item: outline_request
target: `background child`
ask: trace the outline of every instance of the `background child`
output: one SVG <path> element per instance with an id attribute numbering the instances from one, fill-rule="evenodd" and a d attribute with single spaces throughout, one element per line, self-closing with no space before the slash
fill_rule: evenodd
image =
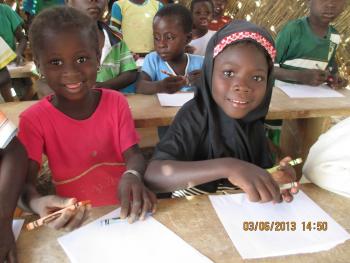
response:
<path id="1" fill-rule="evenodd" d="M 12 231 L 12 222 L 14 210 L 15 210 L 18 198 L 23 186 L 24 181 L 27 168 L 27 156 L 24 148 L 15 136 L 16 134 L 16 128 L 5 116 L 1 111 L 0 113 L 0 230 L 1 234 L 0 243 L 0 262 L 17 262 L 16 257 L 16 247 L 14 237 Z"/>
<path id="2" fill-rule="evenodd" d="M 11 101 L 13 100 L 11 92 L 11 80 L 9 72 L 7 68 L 7 65 L 16 58 L 16 54 L 13 51 L 3 39 L 0 35 L 0 93 L 2 97 L 3 97 L 5 101 Z"/>
<path id="3" fill-rule="evenodd" d="M 214 7 L 213 18 L 210 22 L 209 25 L 209 29 L 214 31 L 218 31 L 220 29 L 225 25 L 231 22 L 232 20 L 233 19 L 229 16 L 225 16 L 224 13 L 226 8 L 227 2 L 227 0 L 213 0 Z"/>
<path id="4" fill-rule="evenodd" d="M 13 51 L 15 51 L 17 56 L 16 59 L 16 65 L 18 66 L 24 62 L 23 54 L 26 46 L 27 41 L 22 29 L 23 22 L 22 18 L 6 4 L 0 4 L 0 35 Z M 27 100 L 32 99 L 34 93 L 32 89 L 32 81 L 28 78 L 22 79 L 12 79 L 11 83 L 14 87 L 18 96 L 23 100 Z M 2 94 L 6 102 L 14 101 L 14 99 L 10 92 L 11 84 L 8 88 L 7 92 Z M 16 40 L 19 43 L 16 46 Z"/>
<path id="5" fill-rule="evenodd" d="M 148 53 L 154 49 L 153 42 L 152 24 L 153 18 L 157 11 L 163 7 L 162 3 L 158 1 L 154 0 L 118 0 L 113 4 L 112 9 L 111 20 L 111 24 L 117 27 L 122 30 L 123 36 L 126 43 L 131 51 L 140 55 L 144 57 Z"/>
<path id="6" fill-rule="evenodd" d="M 277 183 L 296 181 L 294 169 L 285 163 L 291 158 L 287 157 L 280 162 L 285 167 L 271 176 L 265 169 L 272 166 L 270 155 L 264 131 L 263 121 L 268 111 L 273 85 L 273 61 L 275 54 L 273 39 L 264 29 L 245 21 L 234 21 L 222 29 L 209 41 L 203 67 L 203 73 L 195 98 L 188 102 L 180 109 L 168 131 L 157 146 L 152 160 L 147 169 L 145 177 L 151 188 L 159 192 L 165 192 L 180 190 L 175 194 L 182 195 L 191 195 L 217 191 L 223 189 L 232 188 L 235 184 L 248 194 L 250 200 L 264 202 L 272 200 L 279 201 L 281 197 L 279 188 Z M 283 194 L 286 201 L 292 201 L 292 196 L 286 190 Z"/>
<path id="7" fill-rule="evenodd" d="M 80 11 L 69 7 L 57 7 L 43 10 L 33 21 L 29 35 L 33 50 L 34 61 L 55 94 L 44 98 L 20 115 L 19 137 L 28 151 L 29 163 L 28 181 L 23 199 L 30 209 L 42 216 L 78 201 L 89 199 L 94 207 L 120 203 L 122 208 L 121 217 L 129 216 L 131 223 L 140 216 L 144 217 L 146 212 L 154 207 L 156 197 L 143 185 L 142 177 L 145 167 L 145 162 L 137 144 L 138 140 L 129 108 L 124 96 L 119 93 L 105 89 L 93 89 L 100 57 L 96 23 Z M 49 196 L 40 196 L 34 186 L 41 162 L 43 153 L 47 155 L 57 195 Z M 68 211 L 49 224 L 53 227 L 71 229 L 79 226 L 87 216 L 86 208 L 82 207 L 72 211 Z"/>
<path id="8" fill-rule="evenodd" d="M 35 15 L 39 14 L 40 12 L 46 8 L 51 7 L 57 5 L 63 5 L 65 1 L 66 0 L 23 0 L 23 11 L 25 12 L 26 18 L 27 29 L 28 29 L 31 22 Z"/>
<path id="9" fill-rule="evenodd" d="M 310 0 L 310 16 L 297 19 L 288 23 L 279 33 L 276 40 L 277 53 L 275 75 L 277 79 L 316 86 L 326 82 L 332 87 L 337 88 L 346 86 L 346 81 L 339 76 L 335 56 L 337 47 L 340 42 L 340 36 L 334 27 L 329 24 L 333 21 L 341 14 L 345 6 L 345 0 Z M 333 79 L 327 79 L 331 75 Z"/>
<path id="10" fill-rule="evenodd" d="M 157 12 L 154 18 L 153 29 L 155 52 L 152 52 L 146 56 L 142 67 L 142 71 L 136 85 L 137 93 L 149 94 L 160 93 L 173 93 L 181 89 L 184 91 L 191 89 L 191 87 L 186 87 L 189 81 L 192 84 L 199 75 L 199 70 L 202 66 L 203 60 L 202 56 L 193 55 L 185 53 L 185 47 L 191 40 L 192 19 L 189 10 L 183 6 L 178 4 L 169 4 Z M 171 73 L 173 76 L 168 76 L 164 71 Z"/>
<path id="11" fill-rule="evenodd" d="M 193 0 L 191 3 L 190 8 L 192 15 L 193 19 L 192 40 L 189 45 L 194 48 L 193 54 L 204 56 L 206 50 L 207 44 L 212 36 L 216 33 L 214 32 L 216 31 L 208 30 L 209 22 L 211 21 L 214 8 L 213 4 L 211 0 Z"/>
<path id="12" fill-rule="evenodd" d="M 100 66 L 98 71 L 96 87 L 110 88 L 111 89 L 130 92 L 136 92 L 134 87 L 127 88 L 128 86 L 136 81 L 137 73 L 137 67 L 132 55 L 125 43 L 122 39 L 122 35 L 118 31 L 114 30 L 102 21 L 103 13 L 107 5 L 107 0 L 97 0 L 93 1 L 79 0 L 66 0 L 67 5 L 75 8 L 85 13 L 97 22 L 99 41 L 99 45 L 101 56 Z M 52 93 L 52 90 L 46 85 L 38 85 L 40 91 L 40 95 L 44 96 Z"/>
<path id="13" fill-rule="evenodd" d="M 121 34 L 112 28 L 111 28 L 102 21 L 102 17 L 107 5 L 107 0 L 86 1 L 84 0 L 67 0 L 67 4 L 72 7 L 74 7 L 88 15 L 96 21 L 99 29 L 98 33 L 99 37 L 100 49 L 102 46 L 101 55 L 101 62 L 97 77 L 97 87 L 101 87 L 114 89 L 124 91 L 123 89 L 136 81 L 137 73 L 137 67 L 132 55 L 124 41 L 121 38 Z"/>
<path id="14" fill-rule="evenodd" d="M 340 88 L 346 86 L 347 82 L 338 75 L 338 69 L 335 58 L 336 50 L 340 40 L 340 36 L 336 30 L 330 23 L 343 11 L 345 4 L 345 0 L 310 0 L 310 13 L 308 17 L 299 18 L 288 23 L 279 33 L 276 40 L 277 55 L 275 65 L 275 78 L 284 81 L 317 86 L 326 82 L 333 88 Z M 279 146 L 282 123 L 282 120 L 267 120 L 266 124 L 268 136 L 274 145 Z"/>

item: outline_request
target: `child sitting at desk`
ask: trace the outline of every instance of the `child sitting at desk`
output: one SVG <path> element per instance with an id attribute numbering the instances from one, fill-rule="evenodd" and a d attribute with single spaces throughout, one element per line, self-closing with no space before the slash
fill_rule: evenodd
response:
<path id="1" fill-rule="evenodd" d="M 27 156 L 24 148 L 15 136 L 16 134 L 16 128 L 6 117 L 1 111 L 0 113 L 0 230 L 1 234 L 0 243 L 0 262 L 16 262 L 16 247 L 14 237 L 12 231 L 12 222 L 14 210 L 15 210 L 18 198 L 24 184 L 27 167 Z"/>
<path id="2" fill-rule="evenodd" d="M 185 53 L 185 48 L 192 38 L 191 29 L 192 31 L 192 21 L 191 14 L 188 9 L 181 5 L 177 4 L 169 4 L 158 11 L 154 18 L 153 25 L 154 45 L 156 51 L 152 52 L 146 56 L 142 67 L 142 71 L 136 84 L 136 89 L 137 93 L 149 94 L 162 93 L 174 93 L 180 90 L 187 91 L 192 89 L 188 84 L 194 82 L 198 77 L 203 61 L 203 57 Z"/>
<path id="3" fill-rule="evenodd" d="M 269 107 L 273 85 L 273 62 L 275 55 L 274 41 L 267 31 L 260 27 L 245 21 L 234 21 L 217 32 L 209 41 L 203 67 L 203 71 L 195 97 L 184 105 L 177 114 L 174 121 L 165 135 L 157 146 L 152 160 L 147 169 L 145 177 L 150 187 L 157 192 L 166 192 L 175 191 L 174 196 L 182 196 L 216 192 L 222 189 L 229 189 L 237 186 L 247 193 L 251 201 L 267 202 L 272 200 L 278 202 L 282 200 L 278 184 L 296 180 L 294 169 L 286 163 L 291 159 L 287 157 L 280 162 L 282 168 L 271 176 L 265 169 L 273 165 L 264 131 L 263 123 Z M 291 191 L 286 190 L 281 193 L 286 201 L 292 201 Z"/>
<path id="4" fill-rule="evenodd" d="M 109 88 L 122 91 L 136 81 L 137 73 L 137 67 L 132 55 L 126 44 L 122 39 L 120 32 L 102 22 L 103 13 L 107 6 L 107 0 L 85 1 L 87 0 L 66 0 L 68 5 L 75 8 L 85 13 L 97 22 L 99 40 L 99 44 L 101 51 L 101 59 L 100 66 L 98 71 L 96 87 L 100 87 Z"/>
<path id="5" fill-rule="evenodd" d="M 330 23 L 337 18 L 344 9 L 345 4 L 345 0 L 310 0 L 310 13 L 308 17 L 299 18 L 288 23 L 279 33 L 276 40 L 277 55 L 275 63 L 275 78 L 283 81 L 317 86 L 326 82 L 333 88 L 340 88 L 347 86 L 347 81 L 339 76 L 335 56 L 337 47 L 340 42 L 340 36 L 336 30 Z M 279 146 L 282 120 L 267 120 L 266 124 L 268 136 L 275 145 Z"/>
<path id="6" fill-rule="evenodd" d="M 23 55 L 25 48 L 26 48 L 27 40 L 23 32 L 23 27 L 22 29 L 23 22 L 22 18 L 14 11 L 8 5 L 0 3 L 0 36 L 17 55 L 15 60 L 16 66 L 22 65 L 24 60 Z M 14 79 L 11 79 L 11 85 L 7 85 L 6 90 L 3 90 L 2 95 L 6 102 L 14 101 L 14 97 L 12 95 L 10 91 L 12 85 L 16 91 L 16 95 L 22 100 L 30 100 L 34 96 L 34 92 L 32 88 L 32 81 L 28 78 L 18 78 Z M 15 43 L 18 42 L 18 45 Z"/>
<path id="7" fill-rule="evenodd" d="M 3 39 L 0 35 L 0 93 L 5 102 L 14 100 L 13 99 L 11 93 L 11 79 L 10 74 L 7 68 L 7 65 L 16 58 L 16 54 L 8 45 Z"/>
<path id="8" fill-rule="evenodd" d="M 107 0 L 85 1 L 87 0 L 66 0 L 67 5 L 75 8 L 85 13 L 97 22 L 99 41 L 99 47 L 101 51 L 101 58 L 99 70 L 98 70 L 96 87 L 108 88 L 121 91 L 122 92 L 135 92 L 134 87 L 127 87 L 136 81 L 137 73 L 137 67 L 132 55 L 124 41 L 122 39 L 122 35 L 115 29 L 111 28 L 106 24 L 102 20 L 103 13 L 107 5 Z M 54 92 L 46 85 L 42 84 L 43 85 L 37 85 L 40 91 L 41 96 L 48 95 Z"/>
<path id="9" fill-rule="evenodd" d="M 143 218 L 148 211 L 153 209 L 156 201 L 154 194 L 143 185 L 143 175 L 145 168 L 145 162 L 137 144 L 139 140 L 126 99 L 119 92 L 94 88 L 100 57 L 96 22 L 82 12 L 70 7 L 54 7 L 43 11 L 33 21 L 29 36 L 33 49 L 34 62 L 45 77 L 54 94 L 46 97 L 20 115 L 19 138 L 26 148 L 29 156 L 28 182 L 22 199 L 29 208 L 42 216 L 76 202 L 89 199 L 94 207 L 121 203 L 121 218 L 128 216 L 131 223 L 139 217 Z M 47 155 L 57 195 L 49 196 L 42 196 L 35 190 L 35 183 L 42 160 L 42 153 Z M 80 225 L 88 214 L 85 206 L 64 213 L 60 217 L 49 223 L 52 227 L 72 229 Z"/>
<path id="10" fill-rule="evenodd" d="M 205 54 L 207 45 L 210 39 L 216 32 L 208 29 L 209 23 L 211 21 L 213 12 L 214 6 L 211 0 L 193 0 L 191 3 L 190 8 L 192 15 L 193 19 L 192 40 L 189 44 L 190 47 L 193 48 L 193 54 L 204 56 Z"/>
<path id="11" fill-rule="evenodd" d="M 279 33 L 276 40 L 277 55 L 275 65 L 275 77 L 280 80 L 316 86 L 326 82 L 333 88 L 338 88 L 346 86 L 346 81 L 338 75 L 338 69 L 335 58 L 336 50 L 340 42 L 340 35 L 330 23 L 338 17 L 344 9 L 346 0 L 310 0 L 310 13 L 308 17 L 299 18 L 288 23 Z"/>

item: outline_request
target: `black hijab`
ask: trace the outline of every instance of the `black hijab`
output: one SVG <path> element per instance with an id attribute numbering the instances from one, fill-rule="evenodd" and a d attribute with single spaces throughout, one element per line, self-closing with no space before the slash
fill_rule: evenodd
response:
<path id="1" fill-rule="evenodd" d="M 253 163 L 264 168 L 271 167 L 272 162 L 265 135 L 264 126 L 264 120 L 267 114 L 271 98 L 274 81 L 273 78 L 273 62 L 276 52 L 274 46 L 274 42 L 270 34 L 263 28 L 249 22 L 237 20 L 228 24 L 215 34 L 210 40 L 207 46 L 200 82 L 198 82 L 196 94 L 194 100 L 201 112 L 206 112 L 200 120 L 208 129 L 209 142 L 207 159 L 211 159 L 225 157 L 233 157 Z M 226 115 L 213 99 L 212 94 L 212 76 L 215 57 L 228 46 L 232 44 L 247 40 L 254 43 L 265 51 L 269 66 L 267 86 L 265 96 L 261 103 L 258 107 L 247 114 L 244 118 L 239 120 L 233 119 Z"/>

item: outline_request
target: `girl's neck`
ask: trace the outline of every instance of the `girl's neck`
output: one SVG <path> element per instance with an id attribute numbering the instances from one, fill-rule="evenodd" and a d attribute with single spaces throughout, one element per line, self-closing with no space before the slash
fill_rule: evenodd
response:
<path id="1" fill-rule="evenodd" d="M 51 102 L 53 106 L 66 115 L 73 119 L 80 120 L 88 119 L 95 111 L 99 103 L 101 95 L 101 91 L 96 90 L 92 90 L 85 95 L 82 99 L 73 101 L 65 98 L 61 96 L 54 95 Z"/>
<path id="2" fill-rule="evenodd" d="M 316 20 L 314 17 L 310 16 L 309 15 L 308 20 L 309 24 L 311 29 L 313 33 L 322 38 L 326 36 L 328 32 L 329 26 L 328 22 L 323 24 L 319 22 L 321 21 Z"/>
<path id="3" fill-rule="evenodd" d="M 192 35 L 193 39 L 197 39 L 204 36 L 208 31 L 208 28 L 204 29 L 193 28 L 192 31 Z"/>

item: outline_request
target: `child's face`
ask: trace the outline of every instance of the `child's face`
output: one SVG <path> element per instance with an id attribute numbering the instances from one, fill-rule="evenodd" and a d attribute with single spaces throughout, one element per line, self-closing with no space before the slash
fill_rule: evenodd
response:
<path id="1" fill-rule="evenodd" d="M 155 17 L 153 25 L 154 46 L 156 51 L 164 61 L 171 61 L 176 59 L 184 54 L 184 50 L 186 45 L 190 42 L 191 38 L 191 33 L 185 33 L 180 22 L 176 18 L 172 17 Z"/>
<path id="2" fill-rule="evenodd" d="M 336 19 L 341 13 L 344 9 L 346 0 L 310 0 L 310 16 L 312 16 L 316 18 L 322 23 L 328 24 L 329 23 Z"/>
<path id="3" fill-rule="evenodd" d="M 66 0 L 67 4 L 71 7 L 75 8 L 83 12 L 89 16 L 96 21 L 102 18 L 107 2 L 107 0 Z"/>
<path id="4" fill-rule="evenodd" d="M 46 31 L 42 40 L 41 50 L 37 52 L 37 56 L 34 61 L 45 78 L 50 88 L 55 92 L 58 97 L 63 97 L 68 100 L 77 100 L 83 98 L 95 84 L 99 58 L 97 47 L 93 45 L 91 39 L 86 30 L 67 29 L 63 29 L 59 32 Z"/>
<path id="5" fill-rule="evenodd" d="M 264 98 L 267 86 L 268 74 L 268 65 L 265 55 L 254 44 L 248 43 L 243 43 L 227 47 L 226 49 L 215 58 L 212 79 L 212 96 L 217 105 L 230 117 L 236 119 L 240 119 L 246 116 L 251 111 L 258 107 Z"/>
<path id="6" fill-rule="evenodd" d="M 212 20 L 212 16 L 213 12 L 212 7 L 209 2 L 201 2 L 194 4 L 192 13 L 193 19 L 193 24 L 194 28 L 203 30 L 208 29 L 209 22 Z"/>
<path id="7" fill-rule="evenodd" d="M 226 0 L 215 0 L 213 1 L 214 7 L 214 15 L 217 17 L 222 16 L 224 12 L 227 2 Z"/>

